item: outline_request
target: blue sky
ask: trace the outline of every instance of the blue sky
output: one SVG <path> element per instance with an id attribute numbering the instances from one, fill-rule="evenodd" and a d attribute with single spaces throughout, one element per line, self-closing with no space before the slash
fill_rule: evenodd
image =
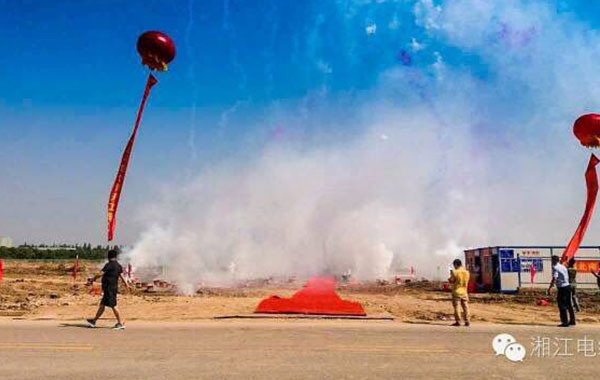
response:
<path id="1" fill-rule="evenodd" d="M 278 110 L 291 115 L 300 102 L 307 108 L 316 129 L 307 126 L 300 132 L 301 140 L 322 132 L 349 140 L 361 129 L 353 125 L 358 107 L 380 84 L 382 74 L 407 66 L 427 79 L 439 55 L 448 67 L 467 73 L 484 87 L 498 79 L 494 64 L 480 51 L 452 43 L 428 32 L 415 18 L 415 1 L 151 1 L 0 1 L 0 40 L 4 51 L 0 59 L 0 236 L 10 235 L 18 241 L 103 241 L 106 197 L 133 120 L 147 73 L 135 51 L 137 35 L 152 28 L 168 33 L 177 43 L 177 55 L 168 72 L 160 75 L 147 107 L 125 189 L 118 222 L 127 243 L 135 239 L 141 228 L 133 215 L 160 194 L 165 182 L 177 183 L 227 157 L 248 157 L 261 149 L 289 116 L 281 116 Z M 587 1 L 558 1 L 548 7 L 560 19 L 589 30 L 598 27 L 600 4 Z M 399 105 L 409 101 L 426 102 L 425 97 L 401 89 L 389 99 Z M 410 64 L 401 60 L 403 50 L 410 55 Z M 312 103 L 310 95 L 320 92 L 325 92 Z M 369 35 L 367 27 L 375 25 L 376 31 Z M 415 48 L 414 41 L 427 47 Z"/>

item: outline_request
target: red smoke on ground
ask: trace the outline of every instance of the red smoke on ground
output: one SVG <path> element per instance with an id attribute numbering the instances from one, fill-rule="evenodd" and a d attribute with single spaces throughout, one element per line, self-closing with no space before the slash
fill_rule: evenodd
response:
<path id="1" fill-rule="evenodd" d="M 335 293 L 335 280 L 331 277 L 312 277 L 304 287 L 290 298 L 282 298 L 278 296 L 272 296 L 263 300 L 256 308 L 255 313 L 299 314 L 332 315 L 343 315 L 366 316 L 366 313 L 360 303 L 343 300 Z"/>

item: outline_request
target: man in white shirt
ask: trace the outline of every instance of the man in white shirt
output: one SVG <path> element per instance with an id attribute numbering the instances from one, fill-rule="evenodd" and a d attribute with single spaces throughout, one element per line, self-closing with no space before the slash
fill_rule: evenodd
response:
<path id="1" fill-rule="evenodd" d="M 560 314 L 561 323 L 560 327 L 566 327 L 576 324 L 575 319 L 575 315 L 571 299 L 571 288 L 569 282 L 568 271 L 566 267 L 560 263 L 560 258 L 557 256 L 552 256 L 552 279 L 548 291 L 548 295 L 555 284 L 557 288 L 557 301 Z"/>

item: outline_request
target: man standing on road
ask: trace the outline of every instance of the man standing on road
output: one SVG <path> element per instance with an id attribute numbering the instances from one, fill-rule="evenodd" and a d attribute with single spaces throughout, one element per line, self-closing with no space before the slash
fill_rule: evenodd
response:
<path id="1" fill-rule="evenodd" d="M 102 271 L 88 280 L 88 285 L 92 285 L 97 278 L 102 277 L 102 284 L 103 296 L 95 317 L 91 319 L 87 319 L 87 322 L 90 327 L 96 327 L 96 322 L 102 315 L 104 313 L 105 307 L 110 307 L 112 310 L 117 320 L 117 324 L 113 328 L 117 330 L 121 330 L 125 328 L 125 326 L 117 307 L 118 280 L 121 279 L 129 290 L 129 285 L 123 276 L 123 267 L 118 263 L 117 258 L 118 253 L 115 249 L 108 252 L 108 263 L 103 267 Z"/>
<path id="2" fill-rule="evenodd" d="M 450 270 L 451 275 L 448 280 L 452 286 L 452 302 L 454 310 L 455 322 L 452 326 L 460 326 L 460 322 L 459 303 L 461 308 L 465 326 L 470 326 L 469 313 L 469 308 L 468 304 L 469 300 L 468 296 L 467 287 L 470 277 L 470 273 L 463 267 L 460 258 L 453 261 L 454 269 Z"/>
<path id="3" fill-rule="evenodd" d="M 554 284 L 557 288 L 557 300 L 561 322 L 560 327 L 566 327 L 576 324 L 575 319 L 575 315 L 572 303 L 571 289 L 568 278 L 568 271 L 566 267 L 560 263 L 560 258 L 554 255 L 552 258 L 552 279 L 547 292 L 550 294 Z"/>

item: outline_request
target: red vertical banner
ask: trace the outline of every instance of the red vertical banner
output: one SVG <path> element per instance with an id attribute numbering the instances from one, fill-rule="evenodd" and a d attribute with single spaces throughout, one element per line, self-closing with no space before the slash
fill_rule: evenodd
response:
<path id="1" fill-rule="evenodd" d="M 587 190 L 587 198 L 585 210 L 580 222 L 574 234 L 563 253 L 561 261 L 566 262 L 575 255 L 583 239 L 594 210 L 598 189 L 598 180 L 596 170 L 596 165 L 600 162 L 596 156 L 592 154 L 589 161 L 585 175 Z"/>
<path id="2" fill-rule="evenodd" d="M 535 263 L 533 263 L 530 265 L 530 269 L 531 283 L 534 284 L 535 282 L 537 271 L 537 269 Z"/>
<path id="3" fill-rule="evenodd" d="M 110 193 L 108 205 L 108 241 L 113 241 L 116 224 L 116 216 L 121 193 L 125 178 L 128 165 L 135 140 L 141 119 L 142 114 L 144 110 L 147 99 L 150 93 L 151 88 L 158 82 L 152 74 L 149 74 L 141 103 L 138 110 L 134 127 L 121 159 L 117 175 Z"/>
<path id="4" fill-rule="evenodd" d="M 0 260 L 0 282 L 2 281 L 3 277 L 3 263 L 1 259 Z"/>

